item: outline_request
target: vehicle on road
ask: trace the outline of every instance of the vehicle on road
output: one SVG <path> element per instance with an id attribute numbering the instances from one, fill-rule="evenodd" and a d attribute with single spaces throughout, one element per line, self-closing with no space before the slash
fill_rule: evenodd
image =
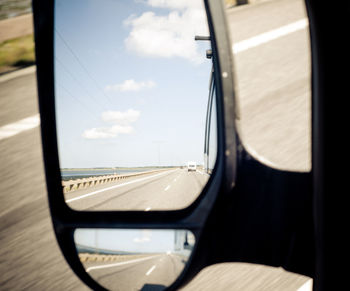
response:
<path id="1" fill-rule="evenodd" d="M 197 166 L 196 162 L 190 161 L 187 163 L 187 168 L 188 172 L 192 171 L 196 171 L 197 170 Z"/>

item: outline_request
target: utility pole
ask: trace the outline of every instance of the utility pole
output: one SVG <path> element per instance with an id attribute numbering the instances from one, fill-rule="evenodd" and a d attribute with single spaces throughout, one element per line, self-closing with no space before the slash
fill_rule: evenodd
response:
<path id="1" fill-rule="evenodd" d="M 160 148 L 161 144 L 165 143 L 165 141 L 160 140 L 158 141 L 154 141 L 152 142 L 158 145 L 157 151 L 158 149 L 158 167 L 160 167 L 161 160 L 160 157 Z"/>

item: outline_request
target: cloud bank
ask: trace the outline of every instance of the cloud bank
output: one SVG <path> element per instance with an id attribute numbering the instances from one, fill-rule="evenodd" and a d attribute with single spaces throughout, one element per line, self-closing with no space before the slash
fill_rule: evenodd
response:
<path id="1" fill-rule="evenodd" d="M 155 82 L 151 81 L 145 81 L 137 82 L 133 79 L 129 79 L 119 84 L 112 85 L 108 85 L 105 87 L 105 91 L 108 92 L 127 92 L 131 91 L 135 92 L 139 91 L 143 89 L 148 89 L 152 88 L 156 86 Z"/>
<path id="2" fill-rule="evenodd" d="M 164 8 L 171 11 L 166 15 L 156 15 L 153 11 L 145 12 L 140 16 L 133 15 L 124 21 L 125 26 L 132 28 L 125 42 L 126 49 L 129 51 L 145 57 L 157 57 L 166 58 L 177 57 L 184 58 L 194 63 L 202 63 L 205 59 L 205 55 L 198 52 L 198 44 L 194 40 L 194 35 L 209 35 L 205 11 L 201 1 L 169 0 L 150 0 L 146 2 L 148 6 L 159 8 Z"/>
<path id="3" fill-rule="evenodd" d="M 140 111 L 132 109 L 128 110 L 123 112 L 119 111 L 107 111 L 102 113 L 102 120 L 107 123 L 112 123 L 112 125 L 110 126 L 95 128 L 88 129 L 83 132 L 82 137 L 89 139 L 101 139 L 114 138 L 121 134 L 128 134 L 133 133 L 134 129 L 131 124 L 136 122 L 140 115 Z"/>

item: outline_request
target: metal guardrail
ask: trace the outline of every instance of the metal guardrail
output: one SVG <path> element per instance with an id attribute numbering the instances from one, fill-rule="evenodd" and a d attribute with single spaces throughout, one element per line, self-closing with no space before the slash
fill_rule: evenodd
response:
<path id="1" fill-rule="evenodd" d="M 151 255 L 149 254 L 145 254 L 125 255 L 104 254 L 84 253 L 79 253 L 79 257 L 80 261 L 84 263 L 95 262 L 124 262 L 137 259 L 148 257 Z"/>
<path id="2" fill-rule="evenodd" d="M 169 168 L 165 168 L 167 169 L 162 169 L 143 172 L 139 172 L 119 175 L 116 174 L 110 175 L 101 176 L 85 178 L 81 179 L 70 180 L 66 181 L 62 181 L 62 187 L 63 193 L 73 192 L 74 191 L 91 187 L 107 183 L 114 182 L 119 180 L 123 180 L 132 177 L 140 176 L 142 175 L 169 170 Z"/>

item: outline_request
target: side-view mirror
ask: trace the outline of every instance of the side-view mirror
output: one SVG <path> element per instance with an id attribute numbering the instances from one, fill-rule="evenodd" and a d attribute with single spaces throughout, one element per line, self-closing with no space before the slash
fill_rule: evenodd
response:
<path id="1" fill-rule="evenodd" d="M 150 290 L 176 289 L 188 282 L 204 267 L 221 262 L 246 262 L 282 267 L 287 270 L 312 277 L 315 273 L 314 198 L 315 182 L 319 181 L 320 172 L 304 172 L 278 169 L 269 165 L 247 150 L 240 133 L 233 52 L 254 45 L 252 41 L 242 42 L 240 47 L 232 47 L 225 2 L 213 0 L 183 1 L 92 1 L 57 1 L 33 0 L 38 87 L 44 159 L 49 202 L 53 225 L 58 243 L 69 265 L 81 280 L 93 289 L 127 290 L 131 289 Z M 313 75 L 313 89 L 320 85 L 317 81 L 320 75 Z M 314 155 L 312 162 L 317 164 L 319 157 Z M 313 18 L 312 27 L 316 27 L 317 18 Z M 313 102 L 313 111 L 321 109 Z M 306 7 L 312 12 L 314 3 Z M 262 37 L 253 41 L 264 43 Z M 313 91 L 313 100 L 319 97 Z M 276 37 L 270 33 L 264 37 Z"/>
<path id="2" fill-rule="evenodd" d="M 215 1 L 193 1 L 189 4 L 178 5 L 135 1 L 127 4 L 107 1 L 91 7 L 83 2 L 72 3 L 63 1 L 50 2 L 34 1 L 35 26 L 38 82 L 43 142 L 50 207 L 56 236 L 63 253 L 75 273 L 93 289 L 106 288 L 142 289 L 156 286 L 162 289 L 169 287 L 175 288 L 192 277 L 211 261 L 195 254 L 199 246 L 198 242 L 220 191 L 229 192 L 235 183 L 236 162 L 235 104 L 231 54 L 218 54 L 230 51 L 231 43 L 226 28 L 224 5 Z M 163 270 L 175 270 L 161 276 Z M 145 279 L 139 280 L 142 272 Z"/>

